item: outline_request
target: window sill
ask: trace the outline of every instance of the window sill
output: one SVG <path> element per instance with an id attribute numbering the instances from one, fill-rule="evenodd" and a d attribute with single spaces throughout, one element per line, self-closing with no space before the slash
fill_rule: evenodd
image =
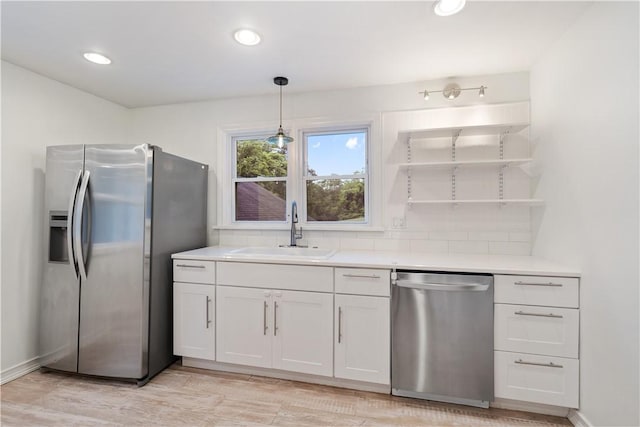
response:
<path id="1" fill-rule="evenodd" d="M 298 224 L 297 227 L 301 227 L 305 231 L 338 231 L 371 232 L 384 232 L 385 228 L 380 226 L 360 225 L 361 226 L 353 225 L 332 225 L 328 224 L 324 225 L 320 225 Z M 277 231 L 288 231 L 291 229 L 291 225 L 274 224 L 256 225 L 258 224 L 249 224 L 245 225 L 221 225 L 212 227 L 213 230 L 254 230 Z"/>

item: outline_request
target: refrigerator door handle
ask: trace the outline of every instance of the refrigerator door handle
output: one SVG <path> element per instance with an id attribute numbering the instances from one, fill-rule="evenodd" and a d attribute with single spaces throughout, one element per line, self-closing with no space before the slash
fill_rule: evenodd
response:
<path id="1" fill-rule="evenodd" d="M 85 171 L 78 195 L 78 201 L 74 213 L 74 220 L 73 224 L 74 232 L 74 244 L 77 251 L 77 262 L 80 275 L 83 280 L 87 280 L 86 263 L 84 257 L 82 242 L 82 217 L 84 209 L 84 202 L 87 192 L 90 175 L 90 171 Z"/>
<path id="2" fill-rule="evenodd" d="M 75 209 L 77 194 L 82 174 L 82 170 L 79 170 L 75 179 L 70 196 L 67 217 L 67 247 L 69 262 L 74 271 L 76 279 L 80 278 L 77 263 L 77 258 L 74 251 L 73 238 L 74 211 Z"/>

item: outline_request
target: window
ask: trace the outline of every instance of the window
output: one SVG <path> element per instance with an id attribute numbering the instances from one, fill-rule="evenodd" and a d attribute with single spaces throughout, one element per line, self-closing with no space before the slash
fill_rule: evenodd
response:
<path id="1" fill-rule="evenodd" d="M 313 132 L 304 133 L 305 163 L 304 179 L 305 183 L 306 222 L 338 222 L 361 223 L 367 223 L 367 129 L 357 129 L 341 131 Z"/>
<path id="2" fill-rule="evenodd" d="M 364 125 L 360 122 L 354 126 L 337 125 L 330 127 L 323 123 L 321 128 L 311 126 L 293 133 L 297 136 L 293 143 L 279 148 L 264 141 L 268 135 L 261 132 L 244 132 L 236 128 L 231 135 L 227 134 L 229 143 L 222 148 L 221 158 L 226 159 L 224 184 L 219 204 L 224 226 L 252 227 L 263 228 L 287 226 L 292 200 L 298 201 L 298 215 L 301 223 L 307 226 L 323 228 L 332 227 L 343 229 L 353 226 L 357 228 L 373 226 L 369 192 L 370 174 L 369 163 L 371 124 Z"/>
<path id="3" fill-rule="evenodd" d="M 279 148 L 268 143 L 261 138 L 237 138 L 233 139 L 235 158 L 235 170 L 233 179 L 235 216 L 235 221 L 286 221 L 287 179 L 288 172 L 287 155 L 287 146 Z"/>

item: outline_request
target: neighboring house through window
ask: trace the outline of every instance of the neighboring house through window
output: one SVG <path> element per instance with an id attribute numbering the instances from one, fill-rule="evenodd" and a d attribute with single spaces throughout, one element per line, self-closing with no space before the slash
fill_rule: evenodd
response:
<path id="1" fill-rule="evenodd" d="M 287 179 L 288 168 L 287 161 L 287 146 L 279 148 L 260 139 L 255 138 L 234 138 L 235 168 L 233 183 L 234 188 L 235 216 L 235 221 L 286 221 Z"/>

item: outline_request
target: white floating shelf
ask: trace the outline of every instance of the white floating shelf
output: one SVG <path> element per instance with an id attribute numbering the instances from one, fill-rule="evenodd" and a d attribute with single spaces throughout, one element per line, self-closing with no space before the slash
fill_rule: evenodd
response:
<path id="1" fill-rule="evenodd" d="M 414 162 L 400 163 L 399 166 L 404 169 L 411 167 L 431 169 L 451 169 L 457 167 L 488 167 L 495 166 L 493 167 L 508 166 L 517 166 L 529 163 L 533 160 L 530 157 L 525 159 L 513 159 L 491 160 L 456 161 L 436 162 Z"/>
<path id="2" fill-rule="evenodd" d="M 540 199 L 487 199 L 467 200 L 463 199 L 459 200 L 454 200 L 448 199 L 444 200 L 419 200 L 413 199 L 406 202 L 411 205 L 411 204 L 452 205 L 464 204 L 471 205 L 487 204 L 508 205 L 515 205 L 534 206 L 543 205 L 544 201 Z"/>
<path id="3" fill-rule="evenodd" d="M 429 138 L 450 137 L 459 131 L 461 137 L 467 136 L 486 135 L 498 135 L 502 133 L 517 133 L 528 127 L 530 123 L 512 123 L 510 124 L 496 124 L 490 125 L 464 126 L 440 128 L 423 129 L 400 131 L 399 134 L 404 134 L 416 139 Z"/>

